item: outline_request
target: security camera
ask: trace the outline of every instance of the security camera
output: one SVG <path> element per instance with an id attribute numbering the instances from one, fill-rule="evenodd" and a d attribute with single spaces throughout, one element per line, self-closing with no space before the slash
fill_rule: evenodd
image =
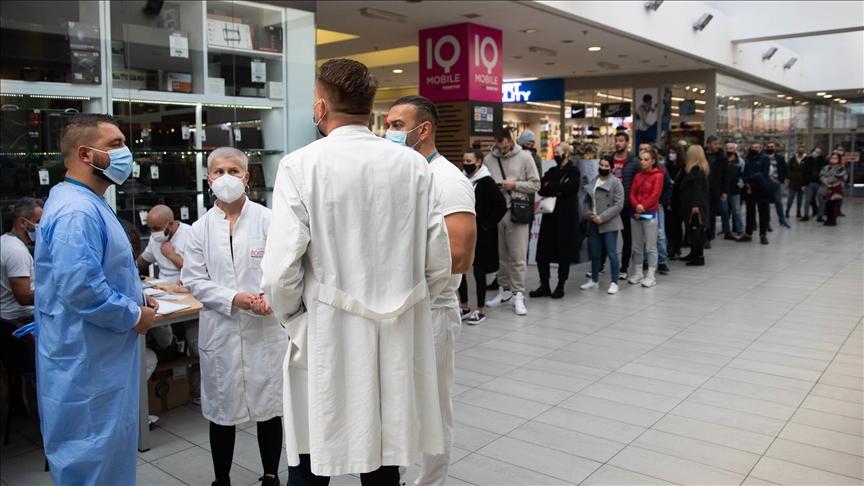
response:
<path id="1" fill-rule="evenodd" d="M 645 1 L 644 6 L 647 10 L 657 11 L 661 5 L 664 1 L 665 0 L 652 0 L 648 1 Z"/>
<path id="2" fill-rule="evenodd" d="M 792 57 L 784 63 L 783 68 L 786 70 L 791 69 L 792 66 L 797 62 L 798 58 L 796 57 Z"/>
<path id="3" fill-rule="evenodd" d="M 775 54 L 778 50 L 778 48 L 776 47 L 771 47 L 762 54 L 762 60 L 765 61 L 770 60 Z"/>
<path id="4" fill-rule="evenodd" d="M 694 31 L 700 31 L 704 30 L 711 21 L 713 19 L 713 15 L 708 13 L 704 13 L 693 25 Z"/>

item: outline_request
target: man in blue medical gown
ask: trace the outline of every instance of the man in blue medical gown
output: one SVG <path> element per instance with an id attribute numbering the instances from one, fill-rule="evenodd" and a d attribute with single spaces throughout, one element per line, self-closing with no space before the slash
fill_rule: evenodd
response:
<path id="1" fill-rule="evenodd" d="M 125 144 L 125 137 L 111 118 L 104 115 L 78 115 L 63 130 L 61 149 L 67 171 L 64 181 L 51 189 L 37 233 L 35 260 L 35 315 L 38 326 L 37 376 L 38 396 L 44 447 L 54 483 L 60 485 L 130 485 L 135 483 L 140 371 L 140 353 L 138 337 L 152 326 L 155 315 L 155 300 L 145 300 L 129 241 L 118 218 L 102 197 L 111 184 L 122 184 L 132 171 L 132 156 Z"/>

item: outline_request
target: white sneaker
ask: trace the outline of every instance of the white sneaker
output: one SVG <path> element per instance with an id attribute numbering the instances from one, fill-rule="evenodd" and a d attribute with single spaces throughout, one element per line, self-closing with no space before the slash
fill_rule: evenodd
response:
<path id="1" fill-rule="evenodd" d="M 580 286 L 581 291 L 582 290 L 586 290 L 593 289 L 599 287 L 599 283 L 592 281 L 594 280 L 588 280 L 588 281 Z"/>
<path id="2" fill-rule="evenodd" d="M 608 289 L 608 294 L 613 295 L 618 293 L 619 289 L 617 283 L 612 282 L 614 283 L 611 283 Z"/>
<path id="3" fill-rule="evenodd" d="M 638 272 L 631 275 L 628 281 L 631 284 L 637 284 L 641 283 L 643 279 L 643 275 L 640 268 L 639 268 Z"/>
<path id="4" fill-rule="evenodd" d="M 649 268 L 646 277 L 642 281 L 642 286 L 648 288 L 656 286 L 655 272 L 655 268 Z"/>
<path id="5" fill-rule="evenodd" d="M 493 299 L 486 302 L 486 307 L 495 307 L 510 301 L 514 297 L 511 291 L 499 288 L 497 295 Z"/>
<path id="6" fill-rule="evenodd" d="M 527 309 L 525 303 L 524 295 L 521 291 L 515 294 L 514 302 L 515 312 L 518 315 L 523 316 L 527 314 Z"/>

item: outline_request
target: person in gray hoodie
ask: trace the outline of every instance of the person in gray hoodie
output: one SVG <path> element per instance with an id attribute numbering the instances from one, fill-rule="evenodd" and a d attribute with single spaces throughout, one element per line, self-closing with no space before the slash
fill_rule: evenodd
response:
<path id="1" fill-rule="evenodd" d="M 527 266 L 527 254 L 529 238 L 529 227 L 528 222 L 513 221 L 511 210 L 514 200 L 527 202 L 540 188 L 540 178 L 531 154 L 515 143 L 511 131 L 504 129 L 495 132 L 495 144 L 483 162 L 500 188 L 507 202 L 508 211 L 498 225 L 499 268 L 498 279 L 500 285 L 498 293 L 493 299 L 487 302 L 487 306 L 493 307 L 511 301 L 517 315 L 527 315 L 525 303 L 525 278 Z"/>

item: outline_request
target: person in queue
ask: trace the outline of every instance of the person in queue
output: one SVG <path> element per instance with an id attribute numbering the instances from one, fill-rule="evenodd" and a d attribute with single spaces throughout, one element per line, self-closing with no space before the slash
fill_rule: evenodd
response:
<path id="1" fill-rule="evenodd" d="M 282 444 L 282 377 L 280 372 L 287 347 L 284 331 L 274 317 L 266 301 L 260 294 L 261 264 L 270 227 L 271 210 L 248 199 L 245 193 L 249 178 L 247 157 L 242 151 L 229 147 L 221 147 L 211 152 L 207 158 L 208 184 L 217 201 L 192 227 L 191 239 L 185 253 L 181 274 L 181 282 L 203 306 L 199 319 L 198 345 L 201 376 L 201 406 L 204 417 L 210 422 L 209 434 L 216 486 L 229 485 L 237 425 L 249 421 L 257 422 L 257 436 L 263 471 L 262 484 L 273 486 L 280 484 L 277 474 Z"/>
<path id="2" fill-rule="evenodd" d="M 836 151 L 831 154 L 829 160 L 829 164 L 822 168 L 820 172 L 820 179 L 822 187 L 818 196 L 825 200 L 825 210 L 826 218 L 824 226 L 836 226 L 838 216 L 840 216 L 841 203 L 844 196 L 844 184 L 847 178 L 844 163 L 843 165 L 842 153 Z"/>
<path id="3" fill-rule="evenodd" d="M 416 481 L 418 485 L 444 485 L 450 460 L 453 430 L 453 407 L 451 393 L 455 377 L 455 340 L 461 327 L 461 318 L 457 290 L 464 274 L 471 267 L 476 243 L 475 202 L 473 187 L 457 167 L 438 152 L 435 143 L 438 121 L 438 110 L 433 101 L 421 96 L 406 96 L 393 103 L 388 114 L 389 127 L 385 138 L 403 145 L 414 147 L 428 161 L 434 180 L 434 185 L 449 237 L 452 266 L 451 270 L 452 276 L 448 285 L 432 303 L 432 312 L 438 380 L 438 389 L 443 425 L 444 453 L 440 455 L 424 454 L 421 460 L 421 471 Z"/>
<path id="4" fill-rule="evenodd" d="M 768 158 L 762 151 L 761 143 L 752 143 L 747 154 L 742 172 L 742 177 L 745 184 L 743 190 L 747 206 L 745 235 L 739 238 L 739 242 L 752 242 L 752 234 L 757 228 L 757 212 L 758 214 L 758 227 L 760 238 L 760 244 L 768 245 L 767 233 L 769 229 L 770 213 L 770 204 L 774 197 L 774 193 L 769 176 L 770 164 Z"/>
<path id="5" fill-rule="evenodd" d="M 632 245 L 631 218 L 633 209 L 630 205 L 630 200 L 629 196 L 632 184 L 636 174 L 640 171 L 640 159 L 628 152 L 630 137 L 625 131 L 619 131 L 614 138 L 614 152 L 610 159 L 613 175 L 622 182 L 625 193 L 624 207 L 620 215 L 623 226 L 622 232 L 623 238 L 623 246 L 620 273 L 619 277 L 622 281 L 627 279 L 631 255 L 630 249 Z M 637 264 L 640 268 L 638 274 L 641 275 L 641 260 Z"/>
<path id="6" fill-rule="evenodd" d="M 13 207 L 13 225 L 10 231 L 0 236 L 0 319 L 11 323 L 16 327 L 32 322 L 33 316 L 34 290 L 33 268 L 34 260 L 28 248 L 35 244 L 36 233 L 43 211 L 43 200 L 26 197 L 19 200 Z"/>
<path id="7" fill-rule="evenodd" d="M 785 210 L 785 214 L 787 221 L 790 219 L 790 211 L 793 205 L 796 204 L 796 218 L 800 221 L 802 218 L 802 206 L 805 202 L 805 189 L 804 172 L 805 162 L 808 156 L 806 152 L 806 148 L 803 144 L 799 144 L 795 154 L 788 160 L 788 175 L 787 200 Z"/>
<path id="8" fill-rule="evenodd" d="M 444 450 L 431 305 L 449 284 L 452 266 L 449 240 L 430 163 L 415 150 L 374 135 L 367 127 L 378 85 L 364 64 L 348 59 L 330 59 L 319 67 L 315 83 L 312 121 L 323 138 L 285 156 L 279 164 L 273 197 L 273 220 L 264 254 L 262 287 L 279 322 L 285 324 L 290 340 L 284 371 L 286 446 L 290 486 L 329 484 L 329 475 L 358 474 L 363 485 L 395 486 L 400 483 L 399 466 L 413 465 L 420 454 L 441 455 Z"/>
<path id="9" fill-rule="evenodd" d="M 536 261 L 540 279 L 540 287 L 529 294 L 532 298 L 549 297 L 559 299 L 564 297 L 564 288 L 570 272 L 570 266 L 577 257 L 579 236 L 578 194 L 581 183 L 580 171 L 572 161 L 572 146 L 564 142 L 555 146 L 555 156 L 556 166 L 549 169 L 543 177 L 538 194 L 543 197 L 554 197 L 556 202 L 553 213 L 543 214 L 537 246 Z M 556 289 L 552 291 L 550 285 L 550 263 L 558 263 L 558 279 Z"/>
<path id="10" fill-rule="evenodd" d="M 821 186 L 820 173 L 823 167 L 827 165 L 824 159 L 821 147 L 816 147 L 805 160 L 804 165 L 804 181 L 806 184 L 805 195 L 806 193 L 804 215 L 801 221 L 809 221 L 811 210 L 817 222 L 824 222 L 824 199 L 817 197 Z"/>
<path id="11" fill-rule="evenodd" d="M 743 162 L 738 155 L 737 146 L 734 142 L 726 142 L 725 149 L 726 165 L 724 169 L 726 173 L 724 178 L 725 186 L 721 195 L 721 211 L 722 227 L 725 240 L 736 241 L 741 237 L 744 231 L 744 225 L 741 212 L 741 192 L 744 185 L 742 178 L 742 170 Z"/>
<path id="12" fill-rule="evenodd" d="M 771 181 L 772 193 L 771 203 L 775 208 L 780 225 L 785 228 L 791 228 L 787 221 L 783 207 L 782 196 L 782 188 L 788 177 L 788 165 L 786 161 L 785 156 L 777 151 L 777 144 L 773 142 L 766 143 L 765 154 L 769 161 L 769 180 Z"/>
<path id="13" fill-rule="evenodd" d="M 483 165 L 484 157 L 481 149 L 467 149 L 463 157 L 463 170 L 474 189 L 477 236 L 474 256 L 473 271 L 476 287 L 477 309 L 472 312 L 469 305 L 467 276 L 463 276 L 459 289 L 460 304 L 464 321 L 469 325 L 478 325 L 486 321 L 486 275 L 497 271 L 499 263 L 498 250 L 498 235 L 497 226 L 507 210 L 505 199 L 487 168 Z"/>
<path id="14" fill-rule="evenodd" d="M 640 284 L 644 287 L 652 287 L 656 285 L 655 273 L 658 264 L 657 251 L 657 233 L 659 200 L 663 189 L 663 170 L 659 167 L 657 154 L 653 149 L 640 153 L 640 171 L 635 175 L 629 196 L 632 211 L 632 261 L 635 267 L 629 278 L 629 284 Z M 647 272 L 644 277 L 641 262 L 643 262 L 643 251 L 646 256 L 648 264 Z"/>
<path id="15" fill-rule="evenodd" d="M 705 225 L 709 223 L 707 216 L 710 210 L 710 202 L 713 195 L 709 188 L 709 179 L 711 170 L 702 146 L 694 145 L 688 149 L 684 171 L 685 173 L 680 183 L 681 219 L 687 222 L 688 232 L 690 243 L 690 252 L 687 256 L 680 258 L 689 266 L 704 266 Z"/>
<path id="16" fill-rule="evenodd" d="M 714 136 L 707 137 L 704 152 L 710 171 L 709 185 L 710 191 L 710 202 L 708 211 L 702 215 L 705 227 L 705 238 L 704 249 L 711 249 L 711 242 L 715 239 L 716 233 L 716 221 L 718 217 L 722 217 L 722 213 L 721 209 L 723 194 L 723 188 L 727 185 L 725 168 L 727 164 L 725 152 L 722 149 L 721 143 L 718 137 Z"/>
<path id="17" fill-rule="evenodd" d="M 487 302 L 487 306 L 494 307 L 511 301 L 516 315 L 527 315 L 527 308 L 525 302 L 525 278 L 527 270 L 527 257 L 529 241 L 529 221 L 514 221 L 513 201 L 527 202 L 540 187 L 540 178 L 531 154 L 514 142 L 510 130 L 502 129 L 495 132 L 495 144 L 484 160 L 484 164 L 489 170 L 504 195 L 508 205 L 508 214 L 503 217 L 498 226 L 498 240 L 500 264 L 497 279 L 500 286 L 497 294 L 491 301 Z"/>
<path id="18" fill-rule="evenodd" d="M 680 191 L 678 188 L 680 182 L 684 175 L 684 171 L 685 159 L 683 150 L 679 144 L 675 144 L 668 149 L 665 170 L 670 174 L 672 190 L 669 200 L 669 210 L 666 214 L 666 231 L 668 238 L 668 248 L 669 260 L 679 260 L 681 256 L 681 251 L 684 244 L 684 235 L 683 226 L 685 222 L 680 219 Z"/>
<path id="19" fill-rule="evenodd" d="M 617 247 L 618 235 L 623 226 L 619 216 L 624 204 L 624 190 L 621 181 L 611 174 L 611 163 L 605 159 L 600 159 L 598 169 L 598 175 L 587 187 L 584 207 L 586 208 L 585 218 L 588 222 L 589 244 L 591 259 L 591 276 L 589 281 L 579 287 L 583 290 L 588 290 L 599 286 L 599 276 L 605 257 L 608 256 L 610 262 L 611 280 L 608 290 L 608 294 L 616 294 L 618 290 L 619 261 Z"/>
<path id="20" fill-rule="evenodd" d="M 110 186 L 123 184 L 132 172 L 133 156 L 114 120 L 109 115 L 88 114 L 72 117 L 61 132 L 61 151 L 67 172 L 64 181 L 51 189 L 36 234 L 35 269 L 35 318 L 38 328 L 37 351 L 37 392 L 44 449 L 54 483 L 61 485 L 133 485 L 136 477 L 141 359 L 139 337 L 153 325 L 158 304 L 153 298 L 145 298 L 128 238 L 117 216 L 104 199 L 105 192 Z"/>

